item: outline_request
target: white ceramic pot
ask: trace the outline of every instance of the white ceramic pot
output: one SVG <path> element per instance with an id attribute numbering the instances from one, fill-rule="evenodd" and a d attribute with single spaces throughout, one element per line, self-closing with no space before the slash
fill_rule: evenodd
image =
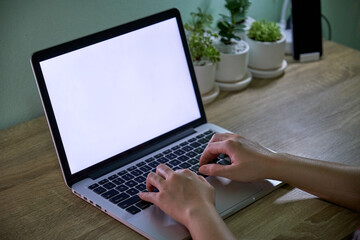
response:
<path id="1" fill-rule="evenodd" d="M 221 82 L 236 82 L 242 79 L 245 75 L 247 71 L 247 68 L 249 56 L 249 45 L 244 41 L 240 41 L 236 43 L 243 46 L 238 48 L 242 50 L 235 53 L 225 53 L 221 52 L 220 56 L 220 60 L 217 64 L 215 79 Z"/>
<path id="2" fill-rule="evenodd" d="M 201 94 L 203 95 L 209 92 L 214 88 L 215 82 L 215 75 L 216 65 L 213 63 L 206 63 L 208 64 L 202 66 L 194 65 L 195 72 L 198 84 L 200 91 Z"/>
<path id="3" fill-rule="evenodd" d="M 268 70 L 280 68 L 284 59 L 285 55 L 285 48 L 286 38 L 284 34 L 283 34 L 281 39 L 276 42 L 264 42 L 256 41 L 251 39 L 247 36 L 245 36 L 245 39 L 248 43 L 250 47 L 249 60 L 248 67 L 256 69 Z"/>

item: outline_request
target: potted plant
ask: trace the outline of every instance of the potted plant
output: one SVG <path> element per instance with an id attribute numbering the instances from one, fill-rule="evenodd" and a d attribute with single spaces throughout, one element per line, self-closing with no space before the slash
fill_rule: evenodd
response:
<path id="1" fill-rule="evenodd" d="M 275 77 L 278 73 L 280 75 L 286 66 L 286 61 L 284 60 L 285 54 L 285 43 L 286 39 L 283 33 L 281 33 L 280 28 L 275 22 L 267 22 L 264 20 L 253 22 L 247 35 L 246 40 L 250 46 L 249 65 L 249 69 L 252 73 L 261 71 L 265 75 L 262 77 L 266 77 L 266 73 L 276 73 L 274 74 L 267 74 L 271 77 Z"/>
<path id="2" fill-rule="evenodd" d="M 204 12 L 198 7 L 198 12 L 194 13 L 194 12 L 191 13 L 192 19 L 190 23 L 185 24 L 185 28 L 188 32 L 187 38 L 190 51 L 191 54 L 197 80 L 201 94 L 204 95 L 210 92 L 214 89 L 215 85 L 215 76 L 216 64 L 220 59 L 220 54 L 218 50 L 214 47 L 213 42 L 213 38 L 218 36 L 209 29 L 210 24 L 212 23 L 213 19 L 211 15 Z"/>
<path id="3" fill-rule="evenodd" d="M 229 10 L 230 16 L 222 15 L 222 19 L 218 22 L 217 26 L 219 30 L 220 40 L 216 45 L 220 52 L 220 61 L 218 64 L 216 72 L 216 81 L 223 83 L 235 83 L 245 79 L 243 78 L 247 73 L 248 56 L 249 50 L 249 45 L 239 37 L 238 33 L 240 33 L 245 28 L 244 22 L 246 18 L 246 14 L 250 3 L 248 0 L 226 0 L 225 7 Z"/>

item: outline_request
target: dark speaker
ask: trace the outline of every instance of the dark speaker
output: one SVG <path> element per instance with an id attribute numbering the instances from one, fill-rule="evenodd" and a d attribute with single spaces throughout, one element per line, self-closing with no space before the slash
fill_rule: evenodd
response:
<path id="1" fill-rule="evenodd" d="M 320 0 L 292 0 L 292 7 L 291 11 L 293 39 L 293 55 L 294 59 L 302 61 L 310 61 L 319 60 L 323 53 L 322 46 L 322 39 L 321 16 L 321 4 Z"/>

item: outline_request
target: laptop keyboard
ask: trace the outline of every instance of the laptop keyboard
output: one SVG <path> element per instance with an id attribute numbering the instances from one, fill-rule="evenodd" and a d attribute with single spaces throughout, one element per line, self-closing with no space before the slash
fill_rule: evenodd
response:
<path id="1" fill-rule="evenodd" d="M 215 133 L 211 129 L 199 134 L 192 138 L 166 150 L 135 165 L 110 176 L 87 187 L 106 199 L 132 214 L 138 213 L 142 210 L 151 206 L 151 203 L 144 201 L 139 198 L 138 193 L 142 191 L 146 191 L 146 178 L 150 171 L 155 172 L 158 165 L 162 163 L 172 168 L 174 171 L 180 169 L 189 169 L 198 174 L 199 164 L 199 160 L 201 155 L 211 138 Z M 221 164 L 229 164 L 229 163 L 225 155 L 220 155 L 214 162 Z"/>

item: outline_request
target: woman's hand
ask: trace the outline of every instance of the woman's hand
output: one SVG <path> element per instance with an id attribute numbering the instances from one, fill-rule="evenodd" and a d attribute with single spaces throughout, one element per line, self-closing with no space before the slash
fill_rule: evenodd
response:
<path id="1" fill-rule="evenodd" d="M 215 192 L 213 187 L 202 177 L 187 169 L 174 171 L 164 164 L 160 164 L 156 169 L 156 173 L 150 172 L 147 178 L 146 185 L 148 192 L 143 192 L 139 195 L 143 200 L 151 202 L 160 207 L 165 212 L 177 221 L 187 226 L 189 221 L 190 216 L 202 209 L 211 208 L 215 208 Z M 159 191 L 157 192 L 153 192 L 156 187 Z"/>
<path id="2" fill-rule="evenodd" d="M 226 133 L 224 134 L 215 134 L 204 151 L 200 159 L 199 166 L 200 164 L 199 172 L 205 175 L 216 176 L 220 176 L 239 181 L 253 181 L 267 178 L 269 168 L 268 167 L 273 164 L 272 160 L 273 152 L 263 147 L 257 143 L 253 142 L 235 134 Z M 221 153 L 228 155 L 231 160 L 231 165 L 208 164 Z"/>
<path id="3" fill-rule="evenodd" d="M 216 210 L 215 205 L 215 192 L 213 187 L 202 177 L 187 169 L 174 171 L 164 164 L 160 164 L 157 168 L 155 173 L 152 172 L 148 174 L 146 185 L 148 192 L 143 192 L 139 193 L 140 198 L 153 203 L 174 219 L 187 227 L 193 239 L 235 239 L 234 237 Z M 156 187 L 159 191 L 153 192 Z"/>

